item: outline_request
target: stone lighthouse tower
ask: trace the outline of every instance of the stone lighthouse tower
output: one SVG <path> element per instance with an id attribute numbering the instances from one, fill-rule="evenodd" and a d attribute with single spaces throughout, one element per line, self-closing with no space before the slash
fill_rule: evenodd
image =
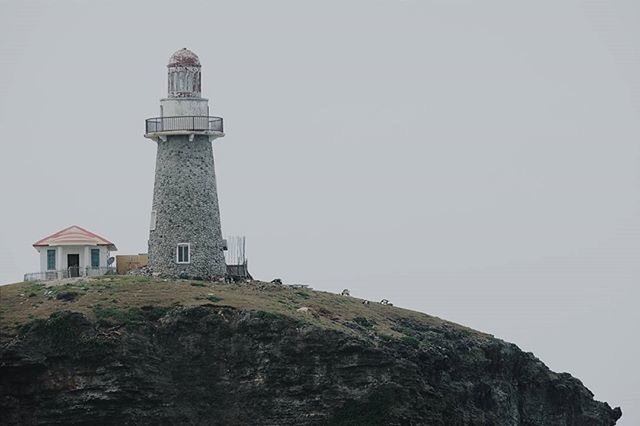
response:
<path id="1" fill-rule="evenodd" d="M 160 100 L 160 117 L 147 119 L 145 137 L 157 142 L 157 153 L 153 202 L 151 216 L 149 243 L 149 265 L 153 272 L 163 275 L 196 278 L 222 277 L 226 272 L 212 146 L 213 139 L 224 136 L 222 118 L 210 116 L 208 100 L 201 97 L 201 65 L 197 55 L 185 48 L 173 53 L 168 64 L 168 97 Z"/>

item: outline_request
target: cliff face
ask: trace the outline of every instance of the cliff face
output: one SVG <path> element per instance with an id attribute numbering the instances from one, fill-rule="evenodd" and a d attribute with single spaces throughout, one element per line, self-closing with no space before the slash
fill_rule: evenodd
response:
<path id="1" fill-rule="evenodd" d="M 614 425 L 621 412 L 593 399 L 591 392 L 570 375 L 553 373 L 531 354 L 522 352 L 516 346 L 447 322 L 430 322 L 399 315 L 393 326 L 404 333 L 404 337 L 389 337 L 375 332 L 377 320 L 360 317 L 344 322 L 349 332 L 278 314 L 207 303 L 197 306 L 157 308 L 145 307 L 136 311 L 135 319 L 94 318 L 81 312 L 57 311 L 46 319 L 34 319 L 0 340 L 0 408 L 2 424 L 122 424 L 321 425 Z"/>

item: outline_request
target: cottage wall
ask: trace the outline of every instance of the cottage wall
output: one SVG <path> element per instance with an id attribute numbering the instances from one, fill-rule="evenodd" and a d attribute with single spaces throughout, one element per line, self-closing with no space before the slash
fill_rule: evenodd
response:
<path id="1" fill-rule="evenodd" d="M 67 255 L 72 254 L 79 254 L 80 268 L 91 267 L 91 249 L 97 248 L 100 250 L 99 263 L 99 267 L 106 267 L 109 254 L 107 247 L 103 246 L 62 246 L 52 247 L 39 247 L 37 248 L 40 255 L 40 272 L 47 272 L 47 250 L 56 249 L 56 270 L 66 270 L 68 266 Z"/>

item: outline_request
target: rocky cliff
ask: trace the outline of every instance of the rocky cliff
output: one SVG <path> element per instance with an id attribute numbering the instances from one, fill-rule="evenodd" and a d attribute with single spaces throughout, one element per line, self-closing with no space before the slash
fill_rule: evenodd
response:
<path id="1" fill-rule="evenodd" d="M 551 372 L 541 361 L 512 344 L 427 315 L 373 303 L 366 305 L 359 299 L 260 283 L 234 284 L 112 279 L 69 283 L 65 285 L 19 284 L 2 288 L 2 335 L 0 341 L 0 423 L 15 425 L 48 424 L 205 425 L 613 425 L 621 415 L 621 410 L 594 400 L 591 392 L 569 374 Z"/>

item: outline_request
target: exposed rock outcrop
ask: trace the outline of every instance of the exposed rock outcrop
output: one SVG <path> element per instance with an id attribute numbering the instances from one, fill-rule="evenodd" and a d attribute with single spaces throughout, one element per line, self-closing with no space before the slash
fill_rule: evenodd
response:
<path id="1" fill-rule="evenodd" d="M 351 323 L 355 334 L 313 325 L 286 316 L 213 305 L 164 309 L 144 309 L 142 318 L 122 324 L 106 321 L 95 322 L 78 312 L 56 312 L 48 320 L 35 320 L 22 327 L 16 336 L 4 336 L 0 348 L 0 408 L 2 424 L 79 424 L 162 425 L 166 424 L 289 425 L 614 425 L 622 412 L 594 399 L 590 391 L 568 374 L 555 374 L 531 354 L 522 352 L 514 345 L 443 322 L 440 326 L 407 319 L 399 324 L 409 336 L 398 340 L 368 332 L 372 324 L 364 318 Z"/>

